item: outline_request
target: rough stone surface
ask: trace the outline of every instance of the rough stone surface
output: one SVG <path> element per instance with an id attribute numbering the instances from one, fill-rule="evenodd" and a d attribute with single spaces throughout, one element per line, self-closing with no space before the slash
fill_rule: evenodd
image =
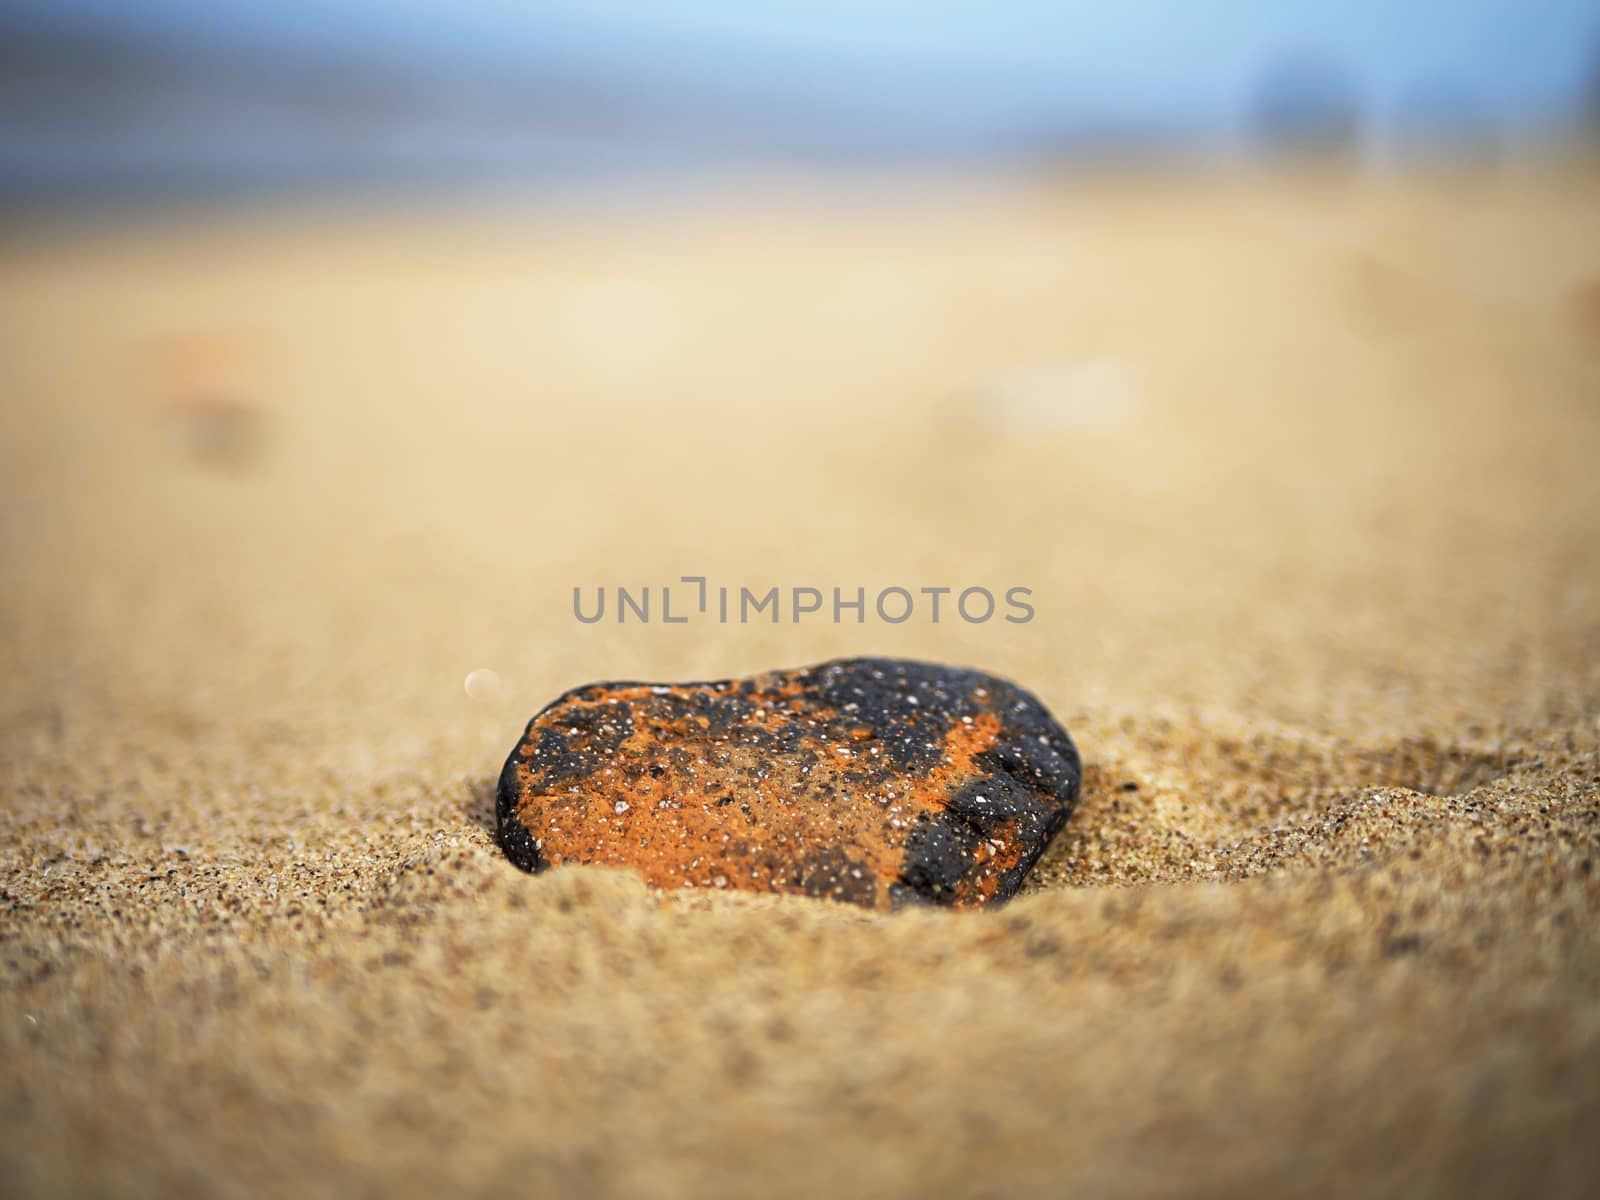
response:
<path id="1" fill-rule="evenodd" d="M 578 862 L 634 868 L 655 886 L 724 888 L 806 894 L 882 909 L 921 903 L 967 908 L 1010 898 L 1074 807 L 1082 771 L 1072 740 L 1033 696 L 1013 684 L 975 671 L 905 660 L 864 658 L 725 681 L 668 685 L 609 683 L 586 685 L 562 695 L 533 719 L 502 770 L 497 796 L 498 840 L 510 859 L 528 871 Z"/>

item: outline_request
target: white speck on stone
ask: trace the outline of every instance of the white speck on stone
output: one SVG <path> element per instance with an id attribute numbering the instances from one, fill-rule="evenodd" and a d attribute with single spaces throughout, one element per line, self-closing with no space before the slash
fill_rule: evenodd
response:
<path id="1" fill-rule="evenodd" d="M 619 800 L 614 804 L 614 812 L 618 815 L 625 813 L 629 810 L 630 806 L 627 801 Z"/>

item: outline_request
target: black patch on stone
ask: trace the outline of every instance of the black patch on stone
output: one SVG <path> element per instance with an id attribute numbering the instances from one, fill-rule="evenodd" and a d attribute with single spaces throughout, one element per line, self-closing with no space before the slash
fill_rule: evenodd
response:
<path id="1" fill-rule="evenodd" d="M 931 902 L 904 882 L 897 881 L 890 884 L 888 888 L 888 896 L 891 912 L 907 908 L 927 907 Z"/>
<path id="2" fill-rule="evenodd" d="M 813 671 L 814 685 L 805 692 L 841 713 L 843 727 L 855 724 L 868 728 L 897 770 L 924 773 L 938 764 L 943 755 L 942 739 L 950 721 L 982 711 L 970 695 L 976 686 L 1002 686 L 996 681 L 971 671 L 900 659 L 853 659 L 827 664 Z"/>
<path id="3" fill-rule="evenodd" d="M 982 838 L 998 838 L 1006 835 L 1008 827 L 1013 827 L 1015 836 L 1028 845 L 1040 838 L 1047 824 L 1048 810 L 1035 793 L 1012 777 L 1000 773 L 970 781 L 955 792 L 948 801 L 947 812 L 965 823 Z"/>
<path id="4" fill-rule="evenodd" d="M 588 702 L 568 705 L 562 713 L 561 727 L 545 727 L 538 730 L 532 752 L 526 758 L 531 774 L 542 790 L 552 791 L 563 784 L 584 779 L 608 759 L 633 732 L 632 714 L 626 705 Z M 569 698 L 563 697 L 537 715 L 524 736 L 524 744 L 533 733 L 532 726 L 543 714 Z"/>
<path id="5" fill-rule="evenodd" d="M 870 871 L 862 864 L 850 858 L 843 847 L 831 846 L 812 851 L 802 859 L 795 877 L 803 894 L 814 898 L 837 900 L 871 907 L 876 899 L 876 883 Z"/>
<path id="6" fill-rule="evenodd" d="M 517 817 L 516 808 L 518 788 L 517 780 L 518 754 L 514 752 L 505 764 L 498 780 L 496 802 L 496 825 L 498 842 L 509 860 L 524 871 L 538 872 L 544 865 L 532 836 Z"/>
<path id="7" fill-rule="evenodd" d="M 946 813 L 924 813 L 915 823 L 909 835 L 899 883 L 925 901 L 948 906 L 956 898 L 956 889 L 963 878 L 976 864 L 976 851 L 982 839 L 978 832 L 958 818 Z"/>
<path id="8" fill-rule="evenodd" d="M 1080 782 L 1081 768 L 1075 752 L 1068 743 L 1065 754 L 1040 739 L 1041 735 L 1030 730 L 1016 737 L 1002 720 L 1001 741 L 987 754 L 978 756 L 978 760 L 998 768 L 1000 772 L 1021 781 L 1030 788 L 1056 797 L 1059 801 L 1070 804 L 1075 797 Z"/>

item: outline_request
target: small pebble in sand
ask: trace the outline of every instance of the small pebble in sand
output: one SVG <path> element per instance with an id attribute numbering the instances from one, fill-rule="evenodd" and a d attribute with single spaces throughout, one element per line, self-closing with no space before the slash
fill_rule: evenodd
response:
<path id="1" fill-rule="evenodd" d="M 469 672 L 464 681 L 464 691 L 471 699 L 484 703 L 491 703 L 501 699 L 504 692 L 502 680 L 498 673 L 489 668 L 479 668 Z"/>
<path id="2" fill-rule="evenodd" d="M 161 411 L 162 421 L 177 450 L 196 465 L 231 472 L 242 472 L 256 467 L 262 457 L 267 438 L 267 412 L 257 404 L 227 396 L 210 394 L 194 394 L 175 399 Z"/>
<path id="3" fill-rule="evenodd" d="M 501 772 L 497 803 L 499 841 L 510 860 L 528 871 L 578 863 L 633 868 L 656 886 L 794 893 L 885 909 L 916 903 L 968 908 L 1009 899 L 1071 812 L 1080 786 L 1081 764 L 1072 740 L 1032 695 L 1008 682 L 979 672 L 908 660 L 865 658 L 717 682 L 680 684 L 608 683 L 586 685 L 562 695 L 533 719 Z"/>
<path id="4" fill-rule="evenodd" d="M 257 397 L 262 390 L 265 349 L 258 336 L 245 328 L 196 329 L 152 340 L 143 350 L 143 362 L 153 413 L 172 449 L 197 467 L 238 475 L 246 474 L 261 466 L 272 432 L 273 414 Z"/>

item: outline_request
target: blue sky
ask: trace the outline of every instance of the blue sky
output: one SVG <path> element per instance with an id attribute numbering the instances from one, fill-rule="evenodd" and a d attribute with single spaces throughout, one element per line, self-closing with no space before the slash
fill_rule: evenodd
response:
<path id="1" fill-rule="evenodd" d="M 943 3 L 902 0 L 679 0 L 266 0 L 0 0 L 0 38 L 17 31 L 0 85 L 0 205 L 89 198 L 386 182 L 599 181 L 674 176 L 741 162 L 809 164 L 1003 160 L 1184 147 L 1225 152 L 1252 145 L 1249 115 L 1265 71 L 1309 50 L 1350 87 L 1363 135 L 1380 155 L 1444 140 L 1471 150 L 1568 125 L 1600 72 L 1600 5 L 1593 0 L 1353 0 L 1306 3 L 1122 0 L 1096 5 L 1025 0 Z M 114 46 L 133 43 L 154 52 L 119 58 Z"/>
<path id="2" fill-rule="evenodd" d="M 322 52 L 425 65 L 444 74 L 492 66 L 507 69 L 554 66 L 591 75 L 661 81 L 725 100 L 849 111 L 959 128 L 1024 126 L 1067 111 L 1221 121 L 1236 115 L 1260 69 L 1278 53 L 1309 45 L 1341 64 L 1379 113 L 1421 90 L 1447 90 L 1469 97 L 1504 126 L 1536 124 L 1570 109 L 1600 48 L 1600 7 L 1575 0 L 1420 0 L 1390 4 L 1367 0 L 1294 4 L 1247 0 L 1164 3 L 1148 0 L 1090 4 L 1013 0 L 937 4 L 907 0 L 809 1 L 686 0 L 673 4 L 635 0 L 276 0 L 268 5 L 206 0 L 2 0 L 11 11 L 138 32 L 155 38 L 240 45 L 275 53 Z"/>

